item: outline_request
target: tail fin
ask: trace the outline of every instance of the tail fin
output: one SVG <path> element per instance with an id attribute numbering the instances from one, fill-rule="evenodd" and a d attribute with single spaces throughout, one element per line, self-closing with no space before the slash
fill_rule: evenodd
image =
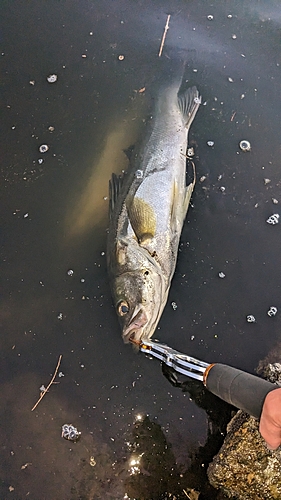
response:
<path id="1" fill-rule="evenodd" d="M 182 93 L 178 93 L 178 105 L 182 114 L 186 129 L 189 129 L 191 125 L 201 103 L 201 97 L 196 87 L 195 86 L 188 89 Z"/>

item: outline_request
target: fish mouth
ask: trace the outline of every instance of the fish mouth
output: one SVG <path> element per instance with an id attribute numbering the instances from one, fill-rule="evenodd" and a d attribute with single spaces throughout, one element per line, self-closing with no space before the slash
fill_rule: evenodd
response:
<path id="1" fill-rule="evenodd" d="M 143 335 L 143 330 L 148 321 L 147 315 L 140 305 L 135 308 L 134 313 L 129 324 L 123 332 L 123 337 L 124 343 L 135 342 L 133 343 L 138 343 L 141 339 Z"/>

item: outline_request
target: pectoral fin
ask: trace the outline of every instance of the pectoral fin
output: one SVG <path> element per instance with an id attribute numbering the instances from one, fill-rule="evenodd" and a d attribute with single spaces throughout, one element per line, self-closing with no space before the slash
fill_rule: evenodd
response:
<path id="1" fill-rule="evenodd" d="M 183 211 L 184 209 L 184 216 L 185 218 L 190 202 L 190 201 L 192 194 L 196 181 L 196 172 L 194 163 L 191 161 L 192 166 L 193 170 L 193 181 L 189 184 L 186 186 L 184 202 Z"/>
<path id="2" fill-rule="evenodd" d="M 155 235 L 156 229 L 156 216 L 154 211 L 152 207 L 146 202 L 142 198 L 134 197 L 132 201 L 128 204 L 127 208 L 130 221 L 132 227 L 135 233 L 140 244 L 152 239 Z"/>
<path id="3" fill-rule="evenodd" d="M 195 167 L 192 161 L 193 173 L 193 181 L 186 186 L 184 195 L 183 204 L 179 204 L 179 193 L 178 186 L 176 181 L 174 181 L 172 198 L 171 215 L 171 227 L 175 227 L 178 231 L 178 224 L 182 224 L 186 216 L 193 190 L 195 185 L 196 179 Z"/>

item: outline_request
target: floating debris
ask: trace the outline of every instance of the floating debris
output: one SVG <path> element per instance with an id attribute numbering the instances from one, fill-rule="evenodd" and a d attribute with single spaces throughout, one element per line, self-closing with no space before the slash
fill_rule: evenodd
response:
<path id="1" fill-rule="evenodd" d="M 63 314 L 61 313 L 59 313 L 57 317 L 60 321 L 61 320 L 63 319 Z"/>
<path id="2" fill-rule="evenodd" d="M 249 152 L 251 149 L 251 145 L 249 141 L 245 140 L 241 140 L 239 144 L 240 149 L 244 152 Z"/>
<path id="3" fill-rule="evenodd" d="M 191 147 L 187 149 L 187 156 L 190 157 L 194 156 L 194 149 L 195 148 Z"/>
<path id="4" fill-rule="evenodd" d="M 40 158 L 37 160 L 38 164 L 42 164 L 44 160 L 41 158 Z"/>
<path id="5" fill-rule="evenodd" d="M 228 77 L 228 81 L 232 83 L 235 81 L 230 77 Z"/>
<path id="6" fill-rule="evenodd" d="M 209 20 L 213 20 L 214 18 L 214 16 L 212 15 L 208 15 L 207 18 Z"/>
<path id="7" fill-rule="evenodd" d="M 237 35 L 236 34 L 232 34 L 232 39 L 237 39 Z"/>
<path id="8" fill-rule="evenodd" d="M 53 83 L 57 81 L 58 77 L 56 74 L 51 74 L 47 77 L 47 81 L 50 83 Z"/>
<path id="9" fill-rule="evenodd" d="M 273 306 L 271 306 L 268 311 L 267 313 L 269 317 L 272 317 L 276 315 L 278 310 L 277 307 Z"/>
<path id="10" fill-rule="evenodd" d="M 61 370 L 58 374 L 59 379 L 60 378 L 65 376 L 63 372 Z"/>
<path id="11" fill-rule="evenodd" d="M 248 323 L 255 323 L 256 321 L 255 317 L 252 315 L 247 315 L 246 319 Z"/>
<path id="12" fill-rule="evenodd" d="M 74 442 L 78 440 L 81 434 L 82 433 L 78 431 L 76 427 L 75 427 L 71 424 L 65 424 L 62 426 L 62 430 L 61 437 L 62 437 L 67 440 L 73 441 Z"/>
<path id="13" fill-rule="evenodd" d="M 272 198 L 273 205 L 274 204 L 278 204 L 278 200 L 274 198 Z"/>
<path id="14" fill-rule="evenodd" d="M 74 272 L 72 269 L 70 269 L 67 271 L 67 275 L 72 276 L 73 276 Z"/>
<path id="15" fill-rule="evenodd" d="M 223 277 L 224 279 L 226 275 L 222 272 L 220 272 L 219 271 L 218 276 L 223 279 Z"/>
<path id="16" fill-rule="evenodd" d="M 21 470 L 23 470 L 27 468 L 27 467 L 32 465 L 32 463 L 26 463 L 21 466 Z"/>
<path id="17" fill-rule="evenodd" d="M 61 354 L 58 359 L 57 365 L 54 373 L 51 379 L 51 380 L 46 388 L 43 385 L 41 386 L 40 391 L 40 396 L 38 400 L 35 404 L 31 410 L 32 411 L 36 410 L 35 409 L 48 391 L 51 386 L 54 382 L 55 379 L 61 362 L 62 356 Z M 43 388 L 43 386 L 44 387 L 44 391 Z"/>
<path id="18" fill-rule="evenodd" d="M 167 17 L 166 23 L 162 37 L 160 46 L 159 50 L 158 57 L 161 57 L 165 41 L 168 29 L 169 29 L 169 23 L 171 15 L 169 14 Z"/>
<path id="19" fill-rule="evenodd" d="M 223 186 L 221 186 L 220 189 L 221 192 L 225 192 L 226 188 Z"/>
<path id="20" fill-rule="evenodd" d="M 204 176 L 201 176 L 199 180 L 201 181 L 199 182 L 204 182 L 206 180 L 206 176 L 202 175 Z"/>
<path id="21" fill-rule="evenodd" d="M 123 61 L 125 57 L 124 55 L 119 55 L 118 58 L 120 61 Z"/>
<path id="22" fill-rule="evenodd" d="M 210 147 L 213 147 L 215 143 L 213 142 L 215 141 L 207 141 L 207 145 Z"/>
<path id="23" fill-rule="evenodd" d="M 47 144 L 43 144 L 39 146 L 39 149 L 40 153 L 44 153 L 48 151 L 49 150 L 49 146 Z"/>
<path id="24" fill-rule="evenodd" d="M 89 462 L 90 466 L 93 467 L 97 464 L 96 463 L 94 456 L 91 456 Z"/>
<path id="25" fill-rule="evenodd" d="M 270 179 L 266 178 L 264 178 L 264 184 L 266 185 L 270 183 L 272 181 Z"/>
<path id="26" fill-rule="evenodd" d="M 176 302 L 171 302 L 171 307 L 172 305 L 173 310 L 176 310 L 178 306 L 177 306 Z"/>
<path id="27" fill-rule="evenodd" d="M 23 218 L 27 218 L 29 215 L 29 213 L 25 213 L 23 216 Z"/>
<path id="28" fill-rule="evenodd" d="M 137 170 L 136 173 L 136 178 L 139 179 L 143 178 L 143 170 Z"/>
<path id="29" fill-rule="evenodd" d="M 56 129 L 52 126 L 49 126 L 48 129 L 51 133 L 52 132 Z"/>
<path id="30" fill-rule="evenodd" d="M 274 214 L 270 216 L 266 221 L 268 224 L 275 225 L 279 223 L 279 216 L 280 218 L 279 214 Z"/>
<path id="31" fill-rule="evenodd" d="M 35 80 L 30 80 L 29 83 L 30 85 L 34 86 L 35 84 Z"/>

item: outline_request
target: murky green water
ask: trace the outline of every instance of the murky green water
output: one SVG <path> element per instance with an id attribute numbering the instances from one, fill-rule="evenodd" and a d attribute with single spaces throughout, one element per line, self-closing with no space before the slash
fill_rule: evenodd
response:
<path id="1" fill-rule="evenodd" d="M 271 214 L 280 212 L 280 64 L 279 35 L 281 16 L 279 2 L 170 1 L 154 2 L 135 0 L 22 2 L 17 0 L 1 3 L 1 90 L 3 106 L 1 116 L 1 294 L 0 313 L 1 335 L 1 499 L 140 499 L 185 498 L 188 487 L 203 491 L 199 500 L 217 498 L 206 482 L 204 472 L 219 443 L 216 432 L 213 440 L 208 429 L 208 413 L 220 427 L 227 409 L 210 395 L 207 402 L 197 386 L 190 386 L 190 393 L 171 386 L 162 373 L 160 365 L 123 345 L 109 290 L 104 256 L 107 225 L 107 187 L 111 172 L 125 169 L 129 163 L 123 151 L 135 142 L 144 131 L 144 122 L 150 113 L 159 74 L 177 57 L 187 58 L 189 82 L 199 87 L 204 102 L 193 124 L 190 139 L 195 146 L 198 181 L 182 236 L 178 263 L 168 302 L 155 336 L 174 347 L 209 362 L 222 361 L 251 372 L 279 338 L 279 316 L 268 318 L 267 311 L 270 306 L 280 306 L 280 227 L 265 224 Z M 30 411 L 40 394 L 40 386 L 48 383 L 62 353 L 61 373 L 35 411 Z M 70 422 L 81 431 L 81 438 L 75 445 L 60 438 L 61 425 Z M 168 13 L 171 17 L 162 57 L 157 56 Z M 241 138 L 251 141 L 251 153 L 242 153 L 238 145 Z M 51 85 L 45 77 L 55 73 L 59 78 Z M 246 323 L 247 313 L 256 316 L 255 324 Z M 46 143 L 50 149 L 42 155 L 37 148 Z M 195 404 L 194 399 L 207 409 L 209 413 Z M 145 419 L 138 423 L 137 415 Z"/>

